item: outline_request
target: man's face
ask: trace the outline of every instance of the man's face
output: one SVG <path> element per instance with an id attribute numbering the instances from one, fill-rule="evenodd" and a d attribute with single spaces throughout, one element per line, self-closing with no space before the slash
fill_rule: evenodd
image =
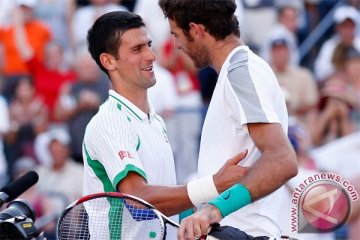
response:
<path id="1" fill-rule="evenodd" d="M 171 32 L 175 39 L 175 46 L 179 49 L 183 50 L 191 59 L 196 67 L 199 68 L 205 67 L 211 64 L 209 56 L 209 53 L 207 49 L 203 43 L 198 41 L 191 34 L 191 30 L 187 36 L 180 27 L 179 28 L 175 22 L 175 21 L 169 19 L 169 21 Z"/>
<path id="2" fill-rule="evenodd" d="M 151 41 L 149 38 L 145 28 L 143 27 L 129 30 L 124 33 L 121 38 L 121 42 L 120 46 L 118 50 L 117 67 L 117 73 L 123 81 L 122 84 L 126 85 L 126 87 L 135 90 L 142 89 L 146 89 L 153 86 L 156 82 L 153 67 L 153 63 L 156 59 L 155 55 L 151 48 Z"/>
<path id="3" fill-rule="evenodd" d="M 340 36 L 342 42 L 347 45 L 352 45 L 353 40 L 355 36 L 356 30 L 356 26 L 354 22 L 350 19 L 347 19 L 341 23 L 337 24 L 336 29 Z"/>
<path id="4" fill-rule="evenodd" d="M 279 44 L 279 45 L 272 46 L 271 51 L 271 64 L 276 68 L 279 70 L 280 69 L 285 69 L 288 64 L 289 64 L 290 58 L 289 50 L 287 46 L 283 44 Z"/>

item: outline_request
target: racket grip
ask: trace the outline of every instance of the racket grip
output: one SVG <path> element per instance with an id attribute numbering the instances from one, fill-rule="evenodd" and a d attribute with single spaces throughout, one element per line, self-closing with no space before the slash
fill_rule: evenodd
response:
<path id="1" fill-rule="evenodd" d="M 215 239 L 215 238 L 208 238 L 208 236 L 210 237 L 210 235 L 202 235 L 199 239 L 200 240 Z M 221 225 L 218 223 L 214 223 L 210 225 L 211 229 L 214 228 L 218 227 Z"/>

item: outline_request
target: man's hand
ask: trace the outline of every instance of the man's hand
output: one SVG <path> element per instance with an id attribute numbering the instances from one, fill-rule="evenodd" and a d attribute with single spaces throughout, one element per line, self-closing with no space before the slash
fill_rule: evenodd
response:
<path id="1" fill-rule="evenodd" d="M 210 232 L 212 224 L 220 222 L 222 218 L 221 214 L 218 208 L 212 205 L 206 204 L 201 210 L 186 218 L 182 220 L 178 232 L 178 240 L 190 240 L 199 239 L 201 236 L 206 235 Z"/>
<path id="2" fill-rule="evenodd" d="M 218 192 L 221 193 L 235 184 L 240 182 L 246 175 L 250 169 L 249 167 L 244 167 L 236 165 L 247 156 L 248 151 L 246 148 L 245 150 L 241 152 L 232 158 L 227 161 L 217 172 L 213 177 L 214 182 Z"/>

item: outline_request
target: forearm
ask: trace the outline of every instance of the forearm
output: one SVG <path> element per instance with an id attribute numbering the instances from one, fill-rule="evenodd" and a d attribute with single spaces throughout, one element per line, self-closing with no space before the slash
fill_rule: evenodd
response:
<path id="1" fill-rule="evenodd" d="M 271 193 L 280 187 L 297 174 L 297 166 L 295 160 L 295 154 L 291 151 L 271 152 L 266 152 L 266 150 L 251 169 L 248 174 L 241 183 L 248 189 L 251 195 L 252 201 L 255 201 Z"/>
<path id="2" fill-rule="evenodd" d="M 189 198 L 187 192 L 186 186 L 163 186 L 147 185 L 140 191 L 136 191 L 129 193 L 141 198 L 155 206 L 158 210 L 165 214 L 165 215 L 170 216 L 177 214 L 190 208 L 194 207 Z"/>
<path id="3" fill-rule="evenodd" d="M 322 143 L 323 137 L 325 133 L 327 126 L 329 125 L 330 119 L 327 114 L 323 113 L 320 113 L 314 122 L 314 127 L 312 127 L 311 136 L 312 134 L 312 141 L 314 145 L 319 145 Z"/>
<path id="4" fill-rule="evenodd" d="M 155 185 L 147 184 L 146 180 L 138 174 L 134 172 L 130 172 L 118 185 L 117 188 L 119 192 L 130 194 L 139 197 L 152 204 L 163 213 L 170 216 L 206 202 L 217 196 L 218 196 L 212 177 L 206 177 L 192 181 L 185 186 L 175 186 Z"/>
<path id="5" fill-rule="evenodd" d="M 271 193 L 287 182 L 291 178 L 297 175 L 297 160 L 295 152 L 288 139 L 287 135 L 284 133 L 280 124 L 249 124 L 248 127 L 250 135 L 261 153 L 260 157 L 256 162 L 249 172 L 241 182 L 250 192 L 252 201 L 254 201 Z"/>
<path id="6" fill-rule="evenodd" d="M 33 50 L 30 46 L 28 42 L 27 36 L 24 28 L 24 24 L 21 19 L 22 18 L 21 14 L 23 14 L 19 11 L 15 14 L 15 18 L 19 18 L 15 21 L 14 27 L 15 25 L 15 45 L 22 59 L 26 60 L 30 60 L 33 56 Z"/>

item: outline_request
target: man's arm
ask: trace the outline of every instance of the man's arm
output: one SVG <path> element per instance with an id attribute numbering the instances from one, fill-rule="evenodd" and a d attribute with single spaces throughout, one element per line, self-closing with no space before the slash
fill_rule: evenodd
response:
<path id="1" fill-rule="evenodd" d="M 269 124 L 257 123 L 255 124 L 248 124 L 248 130 L 252 139 L 257 147 L 261 152 L 261 156 L 250 170 L 241 183 L 248 191 L 251 197 L 251 201 L 255 201 L 273 192 L 285 183 L 291 178 L 297 174 L 297 165 L 295 153 L 287 137 L 284 133 L 280 124 Z M 193 215 L 183 220 L 179 229 L 178 236 L 180 240 L 185 239 L 192 239 L 208 233 L 210 225 L 214 223 L 218 223 L 223 218 L 222 213 L 217 207 L 209 204 Z M 232 210 L 234 211 L 238 210 L 238 208 Z"/>
<path id="2" fill-rule="evenodd" d="M 24 27 L 24 15 L 20 8 L 16 8 L 13 15 L 14 19 L 15 40 L 15 45 L 22 59 L 26 61 L 30 60 L 34 55 L 34 52 L 29 43 L 28 40 Z"/>
<path id="3" fill-rule="evenodd" d="M 188 195 L 187 186 L 162 186 L 150 185 L 138 174 L 134 172 L 130 172 L 118 185 L 118 191 L 136 196 L 145 200 L 152 204 L 160 211 L 169 216 L 177 214 L 194 206 Z M 241 181 L 248 171 L 248 168 L 236 165 L 247 156 L 247 151 L 245 150 L 226 162 L 222 168 L 217 173 L 213 175 L 213 179 L 218 192 L 222 192 L 234 184 Z"/>
<path id="4" fill-rule="evenodd" d="M 280 187 L 293 177 L 297 175 L 297 164 L 296 155 L 287 137 L 283 131 L 280 124 L 248 124 L 248 128 L 250 135 L 258 149 L 260 150 L 261 156 L 252 168 L 248 175 L 241 182 L 249 191 L 253 202 L 271 193 Z"/>

